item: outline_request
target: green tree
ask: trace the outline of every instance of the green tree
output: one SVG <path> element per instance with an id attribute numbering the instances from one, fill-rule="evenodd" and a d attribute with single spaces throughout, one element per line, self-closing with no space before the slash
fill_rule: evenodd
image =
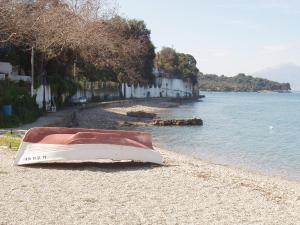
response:
<path id="1" fill-rule="evenodd" d="M 248 76 L 242 73 L 237 75 L 233 77 L 229 77 L 213 75 L 210 74 L 204 75 L 200 73 L 198 78 L 199 80 L 200 89 L 204 91 L 236 91 L 243 92 L 262 91 L 266 90 L 271 91 L 286 91 L 290 90 L 290 84 L 286 83 L 280 83 L 260 78 L 256 78 L 252 76 Z"/>
<path id="2" fill-rule="evenodd" d="M 173 78 L 188 79 L 192 81 L 195 85 L 197 83 L 199 70 L 198 71 L 197 65 L 197 61 L 191 54 L 177 53 L 174 49 L 165 47 L 159 52 L 158 52 L 155 60 L 156 66 L 160 72 L 166 73 L 163 75 L 169 77 Z"/>
<path id="3" fill-rule="evenodd" d="M 178 69 L 183 79 L 190 79 L 194 84 L 197 83 L 197 78 L 199 71 L 199 70 L 197 67 L 197 62 L 195 58 L 192 55 L 188 54 L 178 53 L 179 64 Z"/>
<path id="4" fill-rule="evenodd" d="M 176 76 L 178 73 L 179 60 L 177 52 L 172 48 L 167 47 L 163 47 L 161 51 L 157 53 L 156 60 L 156 65 L 157 69 L 166 73 L 170 75 L 168 76 Z"/>

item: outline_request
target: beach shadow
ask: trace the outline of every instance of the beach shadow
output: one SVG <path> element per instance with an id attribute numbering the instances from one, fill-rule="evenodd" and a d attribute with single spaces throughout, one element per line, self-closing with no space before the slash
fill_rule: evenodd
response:
<path id="1" fill-rule="evenodd" d="M 23 165 L 23 167 L 31 168 L 35 169 L 60 170 L 70 170 L 81 171 L 102 172 L 111 173 L 129 171 L 144 170 L 148 170 L 164 166 L 151 163 L 136 162 L 126 161 L 119 161 L 117 162 L 63 162 L 47 163 L 43 163 L 28 165 Z"/>

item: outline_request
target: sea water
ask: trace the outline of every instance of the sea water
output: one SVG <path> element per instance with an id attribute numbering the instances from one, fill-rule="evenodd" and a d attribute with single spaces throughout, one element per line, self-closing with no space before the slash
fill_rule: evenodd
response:
<path id="1" fill-rule="evenodd" d="M 248 169 L 285 177 L 291 179 L 300 181 L 300 93 L 220 93 L 208 92 L 202 102 L 186 104 L 179 107 L 170 109 L 160 114 L 161 118 L 185 118 L 198 117 L 203 119 L 204 123 L 203 127 L 149 127 L 145 129 L 152 133 L 156 142 L 160 144 L 164 148 L 192 155 L 200 158 L 218 163 L 241 167 Z"/>

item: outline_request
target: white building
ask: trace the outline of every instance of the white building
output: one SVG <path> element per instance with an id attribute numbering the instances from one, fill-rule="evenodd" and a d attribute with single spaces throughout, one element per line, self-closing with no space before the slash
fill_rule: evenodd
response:
<path id="1" fill-rule="evenodd" d="M 195 91 L 192 83 L 181 79 L 167 78 L 157 77 L 154 85 L 150 86 L 136 85 L 123 84 L 122 87 L 123 96 L 126 98 L 137 98 L 158 97 L 191 97 L 195 95 Z"/>
<path id="2" fill-rule="evenodd" d="M 122 91 L 124 98 L 137 98 L 158 97 L 190 97 L 199 95 L 199 91 L 198 87 L 192 84 L 192 82 L 185 80 L 173 78 L 169 78 L 160 73 L 156 68 L 154 71 L 155 77 L 155 84 L 151 86 L 140 85 L 136 85 L 122 84 Z"/>
<path id="3" fill-rule="evenodd" d="M 20 75 L 18 72 L 18 71 L 17 67 L 12 66 L 12 64 L 8 62 L 0 62 L 0 80 L 4 80 L 6 78 L 13 81 L 19 81 L 21 80 L 27 82 L 31 82 L 31 77 L 25 75 L 24 71 L 22 71 Z"/>
<path id="4" fill-rule="evenodd" d="M 15 67 L 11 65 L 13 64 L 6 62 L 0 62 L 0 80 L 3 80 L 8 79 L 12 81 L 17 81 L 15 82 L 21 81 L 21 80 L 26 82 L 31 83 L 31 77 L 25 75 L 24 71 L 21 71 L 21 75 L 19 75 L 18 71 L 18 67 Z M 46 105 L 50 105 L 51 99 L 51 89 L 49 85 L 44 87 L 41 84 L 36 90 L 34 90 L 35 95 L 36 93 L 36 101 L 40 108 L 44 107 L 43 106 L 44 90 L 45 88 L 45 99 Z"/>

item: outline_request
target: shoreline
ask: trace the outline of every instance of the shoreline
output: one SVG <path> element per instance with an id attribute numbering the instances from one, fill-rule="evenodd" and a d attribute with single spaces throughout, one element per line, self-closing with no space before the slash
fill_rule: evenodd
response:
<path id="1" fill-rule="evenodd" d="M 124 126 L 119 124 L 115 127 L 111 128 L 118 129 L 122 129 L 135 130 L 136 127 L 143 126 L 153 126 L 149 124 L 149 119 L 142 118 L 136 119 L 138 118 L 132 118 L 125 115 L 129 111 L 144 111 L 150 113 L 157 113 L 159 118 L 159 113 L 174 107 L 179 107 L 180 105 L 195 102 L 190 100 L 186 101 L 177 101 L 173 99 L 165 99 L 157 99 L 145 101 L 137 100 L 139 101 L 132 100 L 120 106 L 119 104 L 117 105 L 111 104 L 105 107 L 104 110 L 112 113 L 121 114 L 124 121 L 130 123 Z M 165 146 L 164 150 L 176 153 L 182 155 L 187 156 L 209 163 L 224 166 L 233 169 L 243 170 L 252 173 L 256 173 L 260 175 L 275 177 L 293 182 L 300 183 L 300 180 L 294 179 L 290 177 L 286 176 L 282 176 L 277 174 L 261 170 L 256 170 L 246 166 L 241 165 L 239 166 L 235 165 L 231 165 L 225 162 L 217 162 L 213 160 L 208 160 L 204 159 L 199 156 L 192 154 L 175 151 L 169 150 Z M 159 147 L 164 144 L 156 142 L 153 144 Z M 115 118 L 116 121 L 121 118 Z M 101 114 L 100 110 L 97 112 Z M 145 104 L 140 104 L 142 102 Z M 102 128 L 101 126 L 98 128 Z"/>
<path id="2" fill-rule="evenodd" d="M 137 126 L 149 125 L 152 119 L 146 118 L 131 117 L 126 115 L 127 112 L 138 111 L 143 111 L 149 113 L 154 113 L 158 114 L 159 112 L 167 110 L 171 108 L 177 107 L 183 104 L 199 101 L 195 99 L 184 99 L 162 98 L 151 98 L 149 99 L 135 99 L 113 102 L 108 102 L 104 104 L 96 105 L 89 107 L 84 107 L 79 110 L 76 114 L 78 124 L 76 125 L 79 127 L 91 128 L 108 129 L 131 129 Z"/>
<path id="3" fill-rule="evenodd" d="M 178 99 L 174 98 L 150 98 L 146 99 L 130 99 L 113 101 L 94 103 L 92 103 L 82 107 L 76 107 L 77 110 L 74 111 L 75 107 L 67 108 L 56 113 L 59 115 L 49 114 L 51 120 L 53 116 L 56 120 L 51 121 L 50 126 L 61 126 L 67 119 L 67 123 L 74 125 L 70 121 L 73 119 L 74 113 L 77 114 L 74 128 L 75 127 L 106 129 L 113 129 L 134 130 L 138 127 L 145 126 L 151 126 L 151 119 L 147 118 L 136 118 L 127 116 L 126 113 L 130 111 L 143 111 L 149 113 L 153 113 L 157 114 L 159 119 L 159 113 L 179 106 L 185 104 L 201 101 L 201 98 L 182 98 Z M 193 154 L 170 150 L 166 146 L 162 149 L 181 155 L 186 156 L 208 163 L 245 171 L 260 175 L 269 176 L 293 182 L 300 183 L 298 179 L 265 171 L 252 169 L 242 165 L 230 165 L 230 163 L 224 162 L 217 162 L 213 160 L 207 160 Z M 97 123 L 91 122 L 91 116 L 84 113 L 90 111 L 91 111 L 91 115 L 98 117 L 104 117 L 104 120 L 99 120 Z M 35 123 L 22 125 L 19 129 L 23 135 L 25 127 L 27 129 L 36 124 Z M 154 145 L 159 146 L 164 143 L 155 142 Z M 101 123 L 107 119 L 107 117 L 109 117 L 108 123 Z M 39 124 L 41 121 L 35 121 Z M 5 129 L 2 130 L 4 133 Z M 111 116 L 107 115 L 111 114 Z"/>
<path id="4" fill-rule="evenodd" d="M 72 116 L 73 118 L 74 111 L 76 115 L 75 127 L 106 129 L 136 130 L 137 127 L 146 126 L 151 126 L 151 119 L 147 118 L 136 118 L 127 116 L 126 113 L 130 111 L 143 111 L 149 113 L 153 113 L 157 114 L 159 119 L 159 113 L 179 106 L 185 104 L 201 101 L 201 98 L 182 98 L 178 99 L 174 98 L 151 98 L 147 99 L 130 99 L 113 101 L 94 103 L 81 107 L 77 107 L 76 111 L 72 110 L 72 108 L 68 108 L 64 110 L 58 111 L 58 116 L 53 116 L 53 114 L 49 114 L 51 119 L 53 117 L 58 117 L 53 122 L 52 120 L 50 126 L 59 126 L 67 120 L 69 125 Z M 157 142 L 153 144 L 166 151 L 173 152 L 173 153 L 189 157 L 208 163 L 240 170 L 265 176 L 268 176 L 294 182 L 300 183 L 298 179 L 265 171 L 252 169 L 242 165 L 230 165 L 230 163 L 222 162 L 217 162 L 213 160 L 207 160 L 193 154 L 170 150 L 166 147 L 162 148 L 160 146 L 162 143 Z M 90 111 L 92 116 L 104 117 L 105 121 L 109 117 L 109 122 L 98 124 L 104 120 L 97 121 L 97 123 L 91 122 L 91 116 L 84 113 Z M 19 127 L 22 134 L 24 134 L 24 128 L 29 128 L 36 123 L 26 124 Z M 86 123 L 85 119 L 87 119 L 89 123 Z M 60 114 L 68 114 L 63 116 Z M 110 116 L 107 114 L 113 114 Z"/>
<path id="5" fill-rule="evenodd" d="M 161 148 L 160 144 L 154 143 L 155 147 L 161 152 L 166 165 L 161 166 L 145 163 L 116 162 L 97 160 L 80 163 L 64 163 L 17 167 L 12 165 L 16 152 L 0 148 L 0 180 L 2 184 L 0 191 L 0 224 L 137 224 L 279 224 L 297 224 L 300 220 L 300 183 L 260 172 L 228 165 L 220 164 L 193 156 Z M 106 107 L 96 107 L 80 111 L 77 117 L 79 126 L 85 125 L 100 128 L 118 127 L 118 120 L 133 120 L 124 115 L 129 110 L 134 110 L 146 109 L 150 112 L 159 112 L 150 101 L 142 104 L 135 102 L 121 106 L 113 105 Z M 166 103 L 160 103 L 165 106 L 160 110 L 167 110 Z"/>
<path id="6" fill-rule="evenodd" d="M 160 143 L 155 143 L 154 146 L 158 149 L 168 152 L 173 153 L 180 156 L 192 159 L 193 160 L 199 160 L 200 162 L 213 165 L 227 168 L 233 170 L 237 170 L 246 173 L 252 174 L 254 175 L 268 177 L 274 179 L 281 180 L 298 184 L 300 185 L 300 180 L 294 179 L 287 176 L 282 176 L 275 174 L 270 173 L 263 171 L 253 169 L 241 166 L 233 165 L 228 164 L 230 163 L 223 162 L 225 163 L 219 162 L 217 162 L 213 160 L 208 160 L 191 154 L 170 150 L 166 148 L 160 147 L 159 148 Z"/>

